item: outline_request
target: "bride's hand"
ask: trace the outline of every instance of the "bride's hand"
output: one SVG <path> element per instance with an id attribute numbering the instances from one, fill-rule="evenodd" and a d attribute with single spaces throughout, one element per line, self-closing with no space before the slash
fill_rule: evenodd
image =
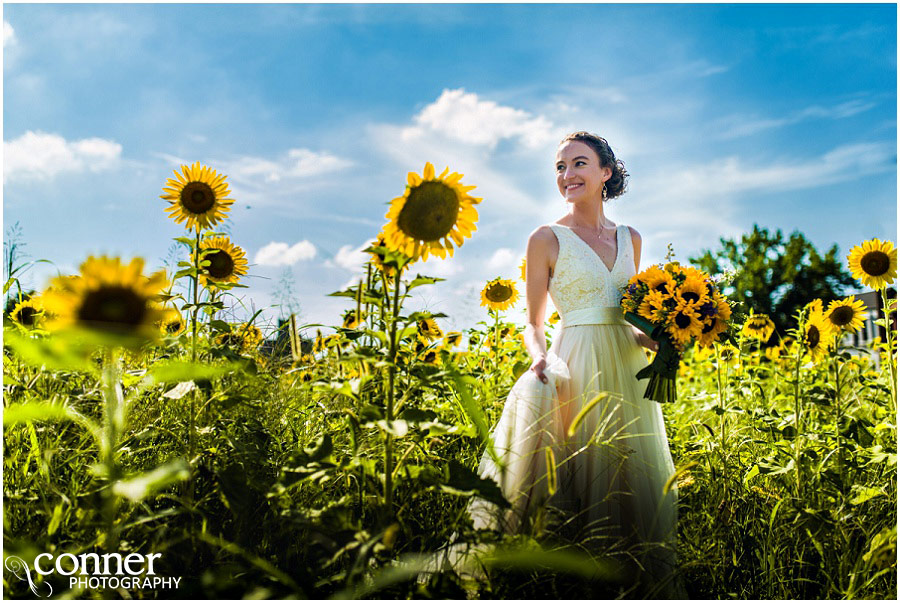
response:
<path id="1" fill-rule="evenodd" d="M 541 381 L 546 384 L 548 380 L 544 372 L 547 363 L 545 357 L 540 357 L 533 362 L 530 368 Z"/>
<path id="2" fill-rule="evenodd" d="M 659 348 L 658 342 L 650 338 L 649 336 L 642 332 L 638 332 L 636 335 L 636 339 L 638 344 L 654 352 L 657 352 Z"/>

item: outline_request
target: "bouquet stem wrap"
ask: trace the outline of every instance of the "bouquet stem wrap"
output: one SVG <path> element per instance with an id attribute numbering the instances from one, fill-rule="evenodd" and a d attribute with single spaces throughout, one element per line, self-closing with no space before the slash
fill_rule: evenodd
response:
<path id="1" fill-rule="evenodd" d="M 662 403 L 673 402 L 676 398 L 676 377 L 681 357 L 679 352 L 666 333 L 664 327 L 652 323 L 648 320 L 632 312 L 624 312 L 624 318 L 659 344 L 659 348 L 652 362 L 636 374 L 637 379 L 650 378 L 643 397 Z"/>

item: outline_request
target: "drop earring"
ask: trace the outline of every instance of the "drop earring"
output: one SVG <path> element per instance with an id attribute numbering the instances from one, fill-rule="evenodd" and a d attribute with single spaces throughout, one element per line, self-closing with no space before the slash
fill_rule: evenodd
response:
<path id="1" fill-rule="evenodd" d="M 608 196 L 607 190 L 605 182 L 603 183 L 602 194 L 602 198 L 605 202 L 607 200 Z"/>

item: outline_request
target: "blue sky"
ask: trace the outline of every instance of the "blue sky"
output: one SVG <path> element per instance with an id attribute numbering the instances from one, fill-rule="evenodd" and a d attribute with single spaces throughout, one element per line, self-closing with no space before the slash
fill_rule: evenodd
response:
<path id="1" fill-rule="evenodd" d="M 73 272 L 88 254 L 138 255 L 160 268 L 182 228 L 167 218 L 159 194 L 172 169 L 198 160 L 228 175 L 236 204 L 225 227 L 253 264 L 239 296 L 246 307 L 270 307 L 283 281 L 291 279 L 302 321 L 335 324 L 347 301 L 324 296 L 358 279 L 363 259 L 359 252 L 382 227 L 389 200 L 403 193 L 407 171 L 421 171 L 426 161 L 463 173 L 480 198 L 478 230 L 450 260 L 419 263 L 415 270 L 448 280 L 419 290 L 411 306 L 449 314 L 444 328 L 463 328 L 487 317 L 477 298 L 485 281 L 496 276 L 515 278 L 529 232 L 568 211 L 555 185 L 553 166 L 556 143 L 569 131 L 584 129 L 604 135 L 630 172 L 629 192 L 606 207 L 611 220 L 635 227 L 643 236 L 642 267 L 661 260 L 670 242 L 681 261 L 753 227 L 802 231 L 823 251 L 836 242 L 841 254 L 872 236 L 897 241 L 896 5 L 675 5 L 519 5 L 55 5 L 5 4 L 3 12 L 4 230 L 19 222 L 30 259 L 49 259 L 27 272 L 26 284 L 41 289 L 54 271 Z M 508 318 L 522 323 L 524 302 Z"/>

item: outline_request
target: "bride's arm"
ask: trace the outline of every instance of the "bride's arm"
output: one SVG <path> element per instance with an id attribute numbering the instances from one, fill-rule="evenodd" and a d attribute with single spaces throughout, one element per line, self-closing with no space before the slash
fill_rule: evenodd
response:
<path id="1" fill-rule="evenodd" d="M 546 341 L 544 331 L 544 321 L 550 276 L 551 260 L 558 256 L 558 242 L 550 227 L 542 226 L 533 232 L 529 238 L 526 251 L 526 289 L 527 323 L 523 334 L 526 348 L 533 359 L 531 370 L 546 384 L 547 379 L 543 372 L 546 362 Z"/>
<path id="2" fill-rule="evenodd" d="M 634 251 L 635 271 L 636 273 L 640 272 L 640 261 L 642 240 L 640 234 L 633 228 L 629 226 Z M 642 346 L 654 351 L 658 351 L 658 343 L 653 340 L 644 333 L 635 327 L 632 327 L 633 334 L 637 343 Z"/>

